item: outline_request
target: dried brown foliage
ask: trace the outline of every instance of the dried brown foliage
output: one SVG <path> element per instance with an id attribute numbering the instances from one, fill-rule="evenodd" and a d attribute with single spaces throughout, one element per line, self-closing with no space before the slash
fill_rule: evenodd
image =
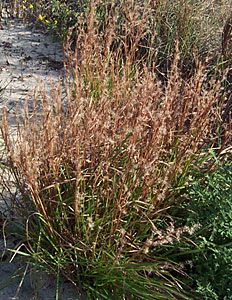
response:
<path id="1" fill-rule="evenodd" d="M 75 266 L 72 255 L 77 255 L 79 265 L 84 260 L 82 272 L 92 276 L 92 268 L 98 268 L 99 258 L 107 268 L 125 263 L 125 257 L 129 263 L 142 262 L 156 262 L 154 248 L 180 238 L 182 234 L 191 233 L 193 228 L 175 228 L 172 221 L 165 232 L 156 227 L 156 220 L 172 206 L 180 201 L 178 189 L 184 186 L 189 171 L 208 148 L 215 143 L 215 133 L 221 122 L 220 117 L 224 107 L 220 100 L 221 81 L 212 79 L 206 87 L 206 72 L 204 66 L 198 64 L 195 73 L 187 82 L 179 71 L 178 42 L 176 48 L 176 54 L 165 85 L 158 80 L 155 67 L 151 65 L 149 69 L 141 63 L 135 65 L 134 60 L 139 41 L 143 34 L 142 26 L 145 19 L 141 17 L 139 22 L 128 22 L 128 35 L 130 39 L 125 38 L 122 47 L 126 59 L 122 59 L 121 50 L 111 52 L 110 46 L 115 34 L 115 27 L 110 25 L 103 35 L 97 33 L 94 24 L 94 14 L 90 11 L 87 21 L 79 32 L 74 53 L 70 50 L 71 46 L 67 42 L 66 55 L 67 80 L 65 88 L 65 96 L 62 85 L 54 86 L 49 97 L 42 91 L 37 94 L 30 109 L 25 105 L 23 122 L 18 124 L 18 131 L 14 138 L 10 135 L 6 112 L 2 126 L 2 133 L 8 153 L 8 159 L 17 181 L 28 214 L 25 214 L 28 234 L 36 233 L 36 223 L 32 222 L 30 203 L 35 211 L 43 217 L 47 234 L 51 236 L 54 243 L 63 249 L 74 249 L 71 255 L 69 250 L 65 252 L 72 262 L 64 271 L 67 276 L 75 278 Z M 224 129 L 224 139 L 219 147 L 221 152 L 232 134 L 229 125 Z M 159 262 L 155 265 L 157 277 L 165 270 L 164 264 Z M 30 251 L 34 252 L 33 240 L 28 238 Z M 55 255 L 57 250 L 48 250 Z M 165 289 L 156 287 L 156 292 Z M 134 41 L 131 46 L 131 35 Z"/>

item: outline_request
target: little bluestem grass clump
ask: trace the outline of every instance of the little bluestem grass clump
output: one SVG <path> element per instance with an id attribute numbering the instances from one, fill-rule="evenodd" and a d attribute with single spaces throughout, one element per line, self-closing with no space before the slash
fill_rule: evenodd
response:
<path id="1" fill-rule="evenodd" d="M 146 64 L 136 63 L 134 59 L 140 39 L 143 35 L 143 17 L 139 23 L 128 22 L 129 36 L 133 38 L 133 48 L 127 38 L 119 49 L 112 52 L 110 46 L 117 30 L 114 23 L 101 35 L 95 26 L 96 7 L 92 6 L 88 15 L 80 26 L 74 52 L 70 49 L 71 45 L 67 43 L 65 63 L 67 70 L 67 77 L 65 96 L 61 86 L 54 86 L 49 97 L 42 91 L 36 95 L 29 111 L 27 102 L 16 135 L 11 137 L 6 112 L 2 126 L 2 133 L 8 154 L 8 161 L 22 198 L 17 212 L 25 229 L 24 242 L 16 249 L 16 253 L 22 254 L 33 267 L 42 268 L 52 273 L 64 276 L 76 286 L 79 293 L 85 293 L 89 299 L 189 299 L 188 289 L 183 282 L 184 272 L 179 264 L 166 254 L 167 247 L 175 247 L 175 241 L 190 239 L 197 226 L 177 226 L 169 216 L 168 210 L 181 201 L 180 193 L 194 164 L 206 149 L 215 143 L 215 125 L 219 126 L 223 103 L 218 101 L 221 84 L 220 80 L 211 81 L 205 89 L 205 67 L 199 64 L 193 76 L 186 82 L 179 69 L 179 61 L 178 42 L 176 48 L 176 54 L 169 72 L 166 84 L 160 82 L 154 68 L 148 68 Z M 227 125 L 223 142 L 217 151 L 222 151 L 231 133 Z M 123 60 L 122 53 L 127 56 Z"/>

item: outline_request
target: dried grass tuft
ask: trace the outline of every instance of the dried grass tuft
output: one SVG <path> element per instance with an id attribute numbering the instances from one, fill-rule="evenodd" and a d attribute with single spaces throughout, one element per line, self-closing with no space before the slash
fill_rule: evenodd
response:
<path id="1" fill-rule="evenodd" d="M 135 64 L 133 59 L 139 46 L 136 42 L 142 39 L 144 17 L 137 24 L 132 13 L 127 25 L 128 34 L 133 41 L 126 38 L 118 51 L 112 51 L 110 46 L 116 29 L 112 24 L 102 35 L 95 31 L 93 6 L 83 28 L 79 30 L 75 51 L 71 51 L 71 44 L 66 44 L 66 61 L 67 73 L 66 94 L 64 98 L 61 85 L 54 86 L 49 97 L 42 90 L 34 100 L 31 112 L 25 104 L 23 122 L 18 125 L 17 137 L 11 138 L 6 112 L 2 125 L 2 132 L 12 169 L 22 196 L 21 212 L 25 219 L 27 249 L 34 261 L 54 271 L 58 270 L 74 283 L 78 284 L 79 279 L 89 294 L 104 293 L 108 289 L 107 296 L 117 294 L 120 299 L 132 293 L 145 299 L 155 295 L 167 299 L 167 295 L 185 297 L 178 279 L 173 277 L 172 272 L 178 269 L 173 263 L 165 261 L 156 253 L 156 249 L 192 234 L 195 228 L 176 228 L 172 222 L 163 229 L 158 228 L 157 222 L 168 214 L 168 209 L 180 202 L 179 192 L 184 186 L 187 176 L 199 159 L 218 138 L 215 132 L 221 122 L 220 115 L 224 105 L 220 101 L 221 80 L 211 80 L 206 87 L 206 71 L 204 66 L 199 63 L 193 76 L 188 80 L 184 80 L 179 68 L 178 42 L 175 56 L 166 84 L 160 82 L 154 68 L 149 68 L 141 63 Z M 221 145 L 220 152 L 226 146 L 231 134 L 231 129 L 228 125 Z M 122 60 L 122 53 L 127 58 Z"/>

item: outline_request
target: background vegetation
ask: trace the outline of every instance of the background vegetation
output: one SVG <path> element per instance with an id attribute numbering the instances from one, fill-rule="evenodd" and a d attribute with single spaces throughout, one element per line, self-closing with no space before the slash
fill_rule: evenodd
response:
<path id="1" fill-rule="evenodd" d="M 169 1 L 165 0 L 157 1 L 126 1 L 116 0 L 114 1 L 100 0 L 94 2 L 96 9 L 96 16 L 95 25 L 102 34 L 107 27 L 111 22 L 115 22 L 117 16 L 116 45 L 131 34 L 135 34 L 138 29 L 136 22 L 144 20 L 142 28 L 143 34 L 139 42 L 140 46 L 140 52 L 145 55 L 149 50 L 154 49 L 156 53 L 156 66 L 165 65 L 170 64 L 174 53 L 176 39 L 178 39 L 180 44 L 180 51 L 184 63 L 188 64 L 189 69 L 194 65 L 196 55 L 203 58 L 210 54 L 214 56 L 227 51 L 222 49 L 222 31 L 227 19 L 230 17 L 231 5 L 230 1 L 199 1 L 185 0 Z M 42 1 L 25 0 L 17 2 L 22 16 L 52 31 L 64 40 L 70 27 L 76 26 L 78 31 L 77 22 L 88 14 L 90 6 L 90 1 Z M 129 23 L 133 23 L 134 32 L 127 32 Z M 229 43 L 224 42 L 223 46 L 229 49 Z"/>
<path id="2" fill-rule="evenodd" d="M 229 2 L 205 1 L 162 1 L 121 1 L 78 2 L 70 1 L 19 1 L 12 11 L 28 21 L 34 21 L 45 30 L 50 30 L 61 38 L 64 44 L 66 75 L 65 98 L 62 93 L 64 87 L 60 84 L 52 90 L 50 99 L 42 90 L 33 100 L 33 110 L 29 112 L 27 103 L 15 138 L 11 136 L 6 111 L 1 127 L 7 155 L 8 172 L 12 174 L 20 197 L 14 203 L 18 219 L 8 232 L 17 235 L 22 242 L 13 252 L 21 255 L 31 266 L 54 274 L 65 277 L 77 287 L 77 293 L 85 295 L 89 299 L 220 299 L 231 299 L 232 286 L 229 280 L 232 266 L 231 245 L 231 132 L 230 90 L 231 84 L 229 47 L 230 37 L 222 33 L 230 6 Z"/>

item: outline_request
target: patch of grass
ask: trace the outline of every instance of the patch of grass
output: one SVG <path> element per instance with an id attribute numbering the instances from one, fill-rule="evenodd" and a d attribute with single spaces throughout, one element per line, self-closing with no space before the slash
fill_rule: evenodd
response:
<path id="1" fill-rule="evenodd" d="M 142 11 L 132 3 L 127 7 L 123 6 L 124 11 L 119 10 L 120 24 L 109 16 L 102 23 L 103 31 L 96 26 L 102 19 L 98 6 L 91 5 L 83 20 L 78 22 L 78 34 L 73 48 L 73 31 L 70 30 L 65 50 L 65 62 L 67 74 L 66 91 L 61 85 L 54 86 L 49 98 L 43 90 L 36 94 L 29 111 L 27 102 L 22 116 L 17 116 L 18 126 L 16 135 L 11 137 L 6 112 L 1 126 L 2 134 L 8 154 L 8 162 L 21 197 L 16 210 L 21 222 L 22 243 L 13 252 L 23 256 L 29 264 L 57 275 L 57 283 L 62 275 L 75 285 L 80 294 L 84 291 L 88 299 L 191 299 L 191 287 L 184 283 L 185 277 L 189 278 L 183 267 L 183 260 L 192 250 L 189 245 L 195 245 L 192 239 L 197 228 L 195 223 L 180 225 L 170 215 L 171 208 L 180 206 L 190 174 L 199 169 L 197 162 L 201 159 L 206 161 L 206 173 L 212 166 L 208 158 L 209 148 L 219 143 L 217 151 L 221 153 L 231 139 L 231 126 L 222 124 L 220 116 L 225 107 L 220 95 L 223 78 L 213 78 L 206 87 L 207 67 L 197 61 L 192 76 L 186 80 L 181 71 L 184 39 L 175 39 L 175 50 L 165 83 L 159 80 L 159 73 L 155 65 L 151 67 L 154 48 L 148 38 L 150 67 L 142 60 L 135 59 L 142 39 L 147 33 L 150 5 Z M 116 48 L 112 50 L 112 43 L 120 37 Z M 109 9 L 108 13 L 114 11 L 118 6 Z M 172 41 L 172 36 L 167 43 L 167 49 Z M 176 260 L 177 255 L 181 256 L 181 261 Z M 223 134 L 217 135 L 223 128 Z"/>

